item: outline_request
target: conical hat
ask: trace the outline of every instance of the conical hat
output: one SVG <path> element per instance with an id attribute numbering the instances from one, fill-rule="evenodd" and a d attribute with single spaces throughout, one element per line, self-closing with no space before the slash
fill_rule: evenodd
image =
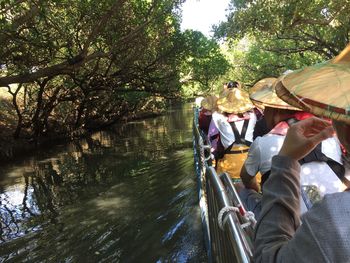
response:
<path id="1" fill-rule="evenodd" d="M 278 79 L 273 77 L 269 77 L 267 78 L 262 79 L 255 83 L 253 87 L 249 89 L 249 93 L 252 94 L 258 91 L 267 86 L 272 86 L 272 84 Z"/>
<path id="2" fill-rule="evenodd" d="M 237 88 L 234 88 L 234 89 L 223 92 L 217 102 L 218 108 L 220 110 L 224 112 L 237 114 L 239 113 L 243 113 L 253 108 L 253 106 L 249 98 L 249 97 L 248 93 L 244 91 Z"/>
<path id="3" fill-rule="evenodd" d="M 296 110 L 301 110 L 288 104 L 282 100 L 278 97 L 275 91 L 275 85 L 278 81 L 280 79 L 272 78 L 267 78 L 261 80 L 254 85 L 253 88 L 257 85 L 261 88 L 257 91 L 251 94 L 250 97 L 251 101 L 258 107 L 264 109 L 264 107 L 267 107 L 283 109 Z M 281 78 L 284 76 L 280 77 Z"/>
<path id="4" fill-rule="evenodd" d="M 279 97 L 291 104 L 301 107 L 305 110 L 315 114 L 346 122 L 350 124 L 350 43 L 338 56 L 333 59 L 326 62 L 314 65 L 292 73 L 286 76 L 280 82 L 276 87 L 276 91 Z"/>
<path id="5" fill-rule="evenodd" d="M 208 96 L 201 101 L 201 104 L 202 108 L 206 109 L 207 110 L 212 111 L 216 109 L 217 107 L 217 100 L 218 100 L 217 96 L 213 95 L 209 95 L 211 96 Z"/>

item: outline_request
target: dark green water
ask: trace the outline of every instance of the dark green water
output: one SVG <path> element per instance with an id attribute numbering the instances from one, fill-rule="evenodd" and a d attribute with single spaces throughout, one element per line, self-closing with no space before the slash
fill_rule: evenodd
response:
<path id="1" fill-rule="evenodd" d="M 95 133 L 91 138 L 67 145 L 53 147 L 24 160 L 9 165 L 0 169 L 0 206 L 1 218 L 0 262 L 206 262 L 205 256 L 197 198 L 193 160 L 191 127 L 192 123 L 192 110 L 190 104 L 172 109 L 166 116 L 121 125 L 112 131 Z"/>

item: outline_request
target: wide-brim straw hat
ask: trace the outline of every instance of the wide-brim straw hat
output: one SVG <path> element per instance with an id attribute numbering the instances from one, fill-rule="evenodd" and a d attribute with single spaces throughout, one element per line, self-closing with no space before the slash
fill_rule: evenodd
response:
<path id="1" fill-rule="evenodd" d="M 223 112 L 238 114 L 239 113 L 243 113 L 247 111 L 252 109 L 254 107 L 251 101 L 250 101 L 248 93 L 243 90 L 236 88 L 234 88 L 234 89 L 223 92 L 217 102 L 217 108 Z"/>
<path id="2" fill-rule="evenodd" d="M 256 84 L 259 88 L 260 89 L 250 95 L 250 97 L 251 101 L 258 107 L 262 109 L 266 107 L 276 108 L 281 109 L 295 110 L 300 111 L 300 107 L 295 107 L 287 103 L 278 97 L 276 93 L 275 88 L 276 83 L 278 83 L 279 79 L 283 77 L 283 76 L 278 79 L 274 78 L 269 78 L 263 79 L 257 82 L 253 87 L 254 88 Z"/>
<path id="3" fill-rule="evenodd" d="M 201 107 L 207 110 L 212 111 L 216 110 L 217 106 L 217 103 L 218 97 L 214 95 L 212 95 L 205 97 L 201 102 Z"/>
<path id="4" fill-rule="evenodd" d="M 308 111 L 316 115 L 319 115 L 333 119 L 343 121 L 350 124 L 350 43 L 349 45 L 335 58 L 326 62 L 314 65 L 292 73 L 284 77 L 276 86 L 276 91 L 279 97 L 291 104 L 298 107 L 302 107 L 306 111 Z"/>
<path id="5" fill-rule="evenodd" d="M 249 89 L 249 93 L 252 94 L 258 91 L 267 86 L 272 86 L 273 84 L 273 83 L 278 79 L 273 77 L 270 77 L 262 79 L 255 83 L 253 87 Z"/>

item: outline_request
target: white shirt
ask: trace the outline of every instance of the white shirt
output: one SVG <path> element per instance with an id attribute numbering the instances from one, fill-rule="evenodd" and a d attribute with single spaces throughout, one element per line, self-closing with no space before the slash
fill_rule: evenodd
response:
<path id="1" fill-rule="evenodd" d="M 263 174 L 271 169 L 271 161 L 273 156 L 277 155 L 283 143 L 285 136 L 272 134 L 268 134 L 262 137 L 257 137 L 250 147 L 247 158 L 245 162 L 245 168 L 249 175 L 254 176 L 259 172 Z M 306 163 L 301 166 L 301 171 L 300 178 L 301 186 L 308 185 L 312 185 L 316 186 L 321 196 L 331 193 L 342 191 L 346 188 L 341 182 L 337 176 L 325 162 L 309 162 L 311 163 Z M 322 144 L 322 152 L 328 157 L 341 164 L 342 164 L 341 157 L 341 150 L 338 138 L 334 137 L 323 141 Z"/>
<path id="2" fill-rule="evenodd" d="M 216 112 L 215 111 L 212 115 L 212 122 L 210 126 L 214 124 L 220 133 L 221 142 L 226 150 L 236 139 L 234 133 L 230 124 L 228 121 L 227 117 L 220 113 Z M 251 111 L 249 114 L 250 117 L 246 133 L 244 139 L 251 142 L 253 141 L 253 133 L 255 125 L 257 119 L 255 114 Z M 245 120 L 238 120 L 240 121 L 235 121 L 235 124 L 239 133 L 241 133 L 243 127 L 244 121 Z M 211 130 L 210 127 L 209 130 Z"/>

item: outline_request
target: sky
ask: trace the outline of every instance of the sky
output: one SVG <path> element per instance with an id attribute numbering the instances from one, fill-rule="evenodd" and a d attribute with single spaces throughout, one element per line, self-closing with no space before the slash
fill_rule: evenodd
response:
<path id="1" fill-rule="evenodd" d="M 211 25 L 217 24 L 221 21 L 225 21 L 227 11 L 224 10 L 228 9 L 229 4 L 230 0 L 187 0 L 183 5 L 183 20 L 181 26 L 182 30 L 187 29 L 191 29 L 196 30 L 201 32 L 208 37 L 212 36 L 211 29 Z"/>

